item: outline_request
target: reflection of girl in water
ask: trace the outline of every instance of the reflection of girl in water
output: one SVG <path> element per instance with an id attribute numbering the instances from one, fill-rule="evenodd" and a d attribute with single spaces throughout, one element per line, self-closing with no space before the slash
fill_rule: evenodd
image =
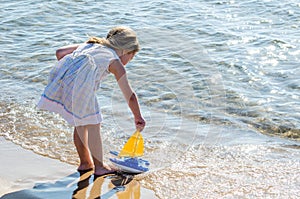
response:
<path id="1" fill-rule="evenodd" d="M 85 198 L 88 194 L 90 198 L 109 198 L 115 194 L 119 199 L 140 199 L 140 184 L 137 180 L 133 180 L 133 176 L 119 175 L 121 176 L 101 176 L 95 177 L 92 184 L 89 184 L 91 173 L 89 172 L 81 173 L 79 181 L 77 184 L 77 189 L 73 193 L 73 197 L 71 198 L 78 199 Z M 89 189 L 89 185 L 91 188 Z"/>

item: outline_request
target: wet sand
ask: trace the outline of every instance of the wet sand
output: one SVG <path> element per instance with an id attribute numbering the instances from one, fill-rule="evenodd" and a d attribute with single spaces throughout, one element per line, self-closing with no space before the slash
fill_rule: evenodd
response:
<path id="1" fill-rule="evenodd" d="M 1 160 L 0 169 L 0 195 L 1 199 L 8 199 L 29 198 L 33 199 L 38 198 L 63 198 L 116 198 L 120 199 L 135 198 L 156 198 L 152 191 L 141 187 L 139 182 L 131 178 L 131 176 L 124 176 L 110 175 L 98 177 L 94 176 L 92 171 L 85 173 L 76 172 L 76 167 L 59 161 L 57 160 L 38 155 L 29 150 L 26 150 L 19 146 L 7 141 L 2 137 L 0 137 L 0 142 L 1 146 L 0 153 Z"/>

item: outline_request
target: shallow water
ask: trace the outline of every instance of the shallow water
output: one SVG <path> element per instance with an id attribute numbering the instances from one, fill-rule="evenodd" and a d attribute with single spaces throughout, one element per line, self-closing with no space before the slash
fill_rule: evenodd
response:
<path id="1" fill-rule="evenodd" d="M 87 35 L 105 36 L 108 30 L 115 25 L 127 25 L 136 30 L 139 36 L 142 49 L 135 58 L 127 67 L 129 79 L 139 97 L 143 113 L 147 121 L 147 127 L 144 131 L 146 158 L 150 160 L 153 171 L 137 177 L 142 186 L 153 190 L 159 198 L 258 198 L 298 198 L 300 182 L 300 153 L 299 148 L 300 126 L 299 81 L 300 35 L 299 31 L 300 5 L 298 1 L 208 1 L 140 1 L 124 2 L 119 0 L 98 2 L 57 0 L 48 2 L 26 1 L 5 1 L 1 3 L 0 26 L 1 61 L 0 70 L 1 81 L 0 102 L 0 135 L 38 153 L 76 165 L 78 161 L 72 141 L 72 129 L 57 115 L 37 110 L 35 106 L 47 82 L 49 71 L 55 62 L 55 49 L 64 45 L 83 42 L 87 39 Z M 113 77 L 109 76 L 103 83 L 98 95 L 104 117 L 102 128 L 105 151 L 118 150 L 134 130 L 133 120 Z"/>

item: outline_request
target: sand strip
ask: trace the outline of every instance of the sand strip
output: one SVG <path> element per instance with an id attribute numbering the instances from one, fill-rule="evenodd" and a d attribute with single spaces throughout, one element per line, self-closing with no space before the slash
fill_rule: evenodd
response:
<path id="1" fill-rule="evenodd" d="M 37 183 L 49 182 L 54 181 L 66 176 L 70 175 L 76 171 L 76 167 L 56 160 L 38 155 L 33 152 L 29 150 L 26 150 L 19 146 L 7 141 L 2 137 L 0 137 L 0 157 L 1 161 L 0 168 L 0 196 L 6 193 L 33 187 Z"/>

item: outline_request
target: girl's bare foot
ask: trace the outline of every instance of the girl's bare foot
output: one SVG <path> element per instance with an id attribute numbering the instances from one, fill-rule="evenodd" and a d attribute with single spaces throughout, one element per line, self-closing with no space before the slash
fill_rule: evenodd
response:
<path id="1" fill-rule="evenodd" d="M 115 173 L 117 171 L 119 171 L 115 168 L 112 168 L 112 167 L 106 164 L 102 164 L 104 165 L 101 167 L 96 166 L 95 168 L 94 175 L 98 176 L 102 176 L 103 175 Z"/>
<path id="2" fill-rule="evenodd" d="M 90 171 L 94 169 L 94 165 L 91 163 L 82 163 L 82 165 L 81 163 L 77 169 L 79 172 L 83 172 L 81 171 L 85 172 Z"/>

